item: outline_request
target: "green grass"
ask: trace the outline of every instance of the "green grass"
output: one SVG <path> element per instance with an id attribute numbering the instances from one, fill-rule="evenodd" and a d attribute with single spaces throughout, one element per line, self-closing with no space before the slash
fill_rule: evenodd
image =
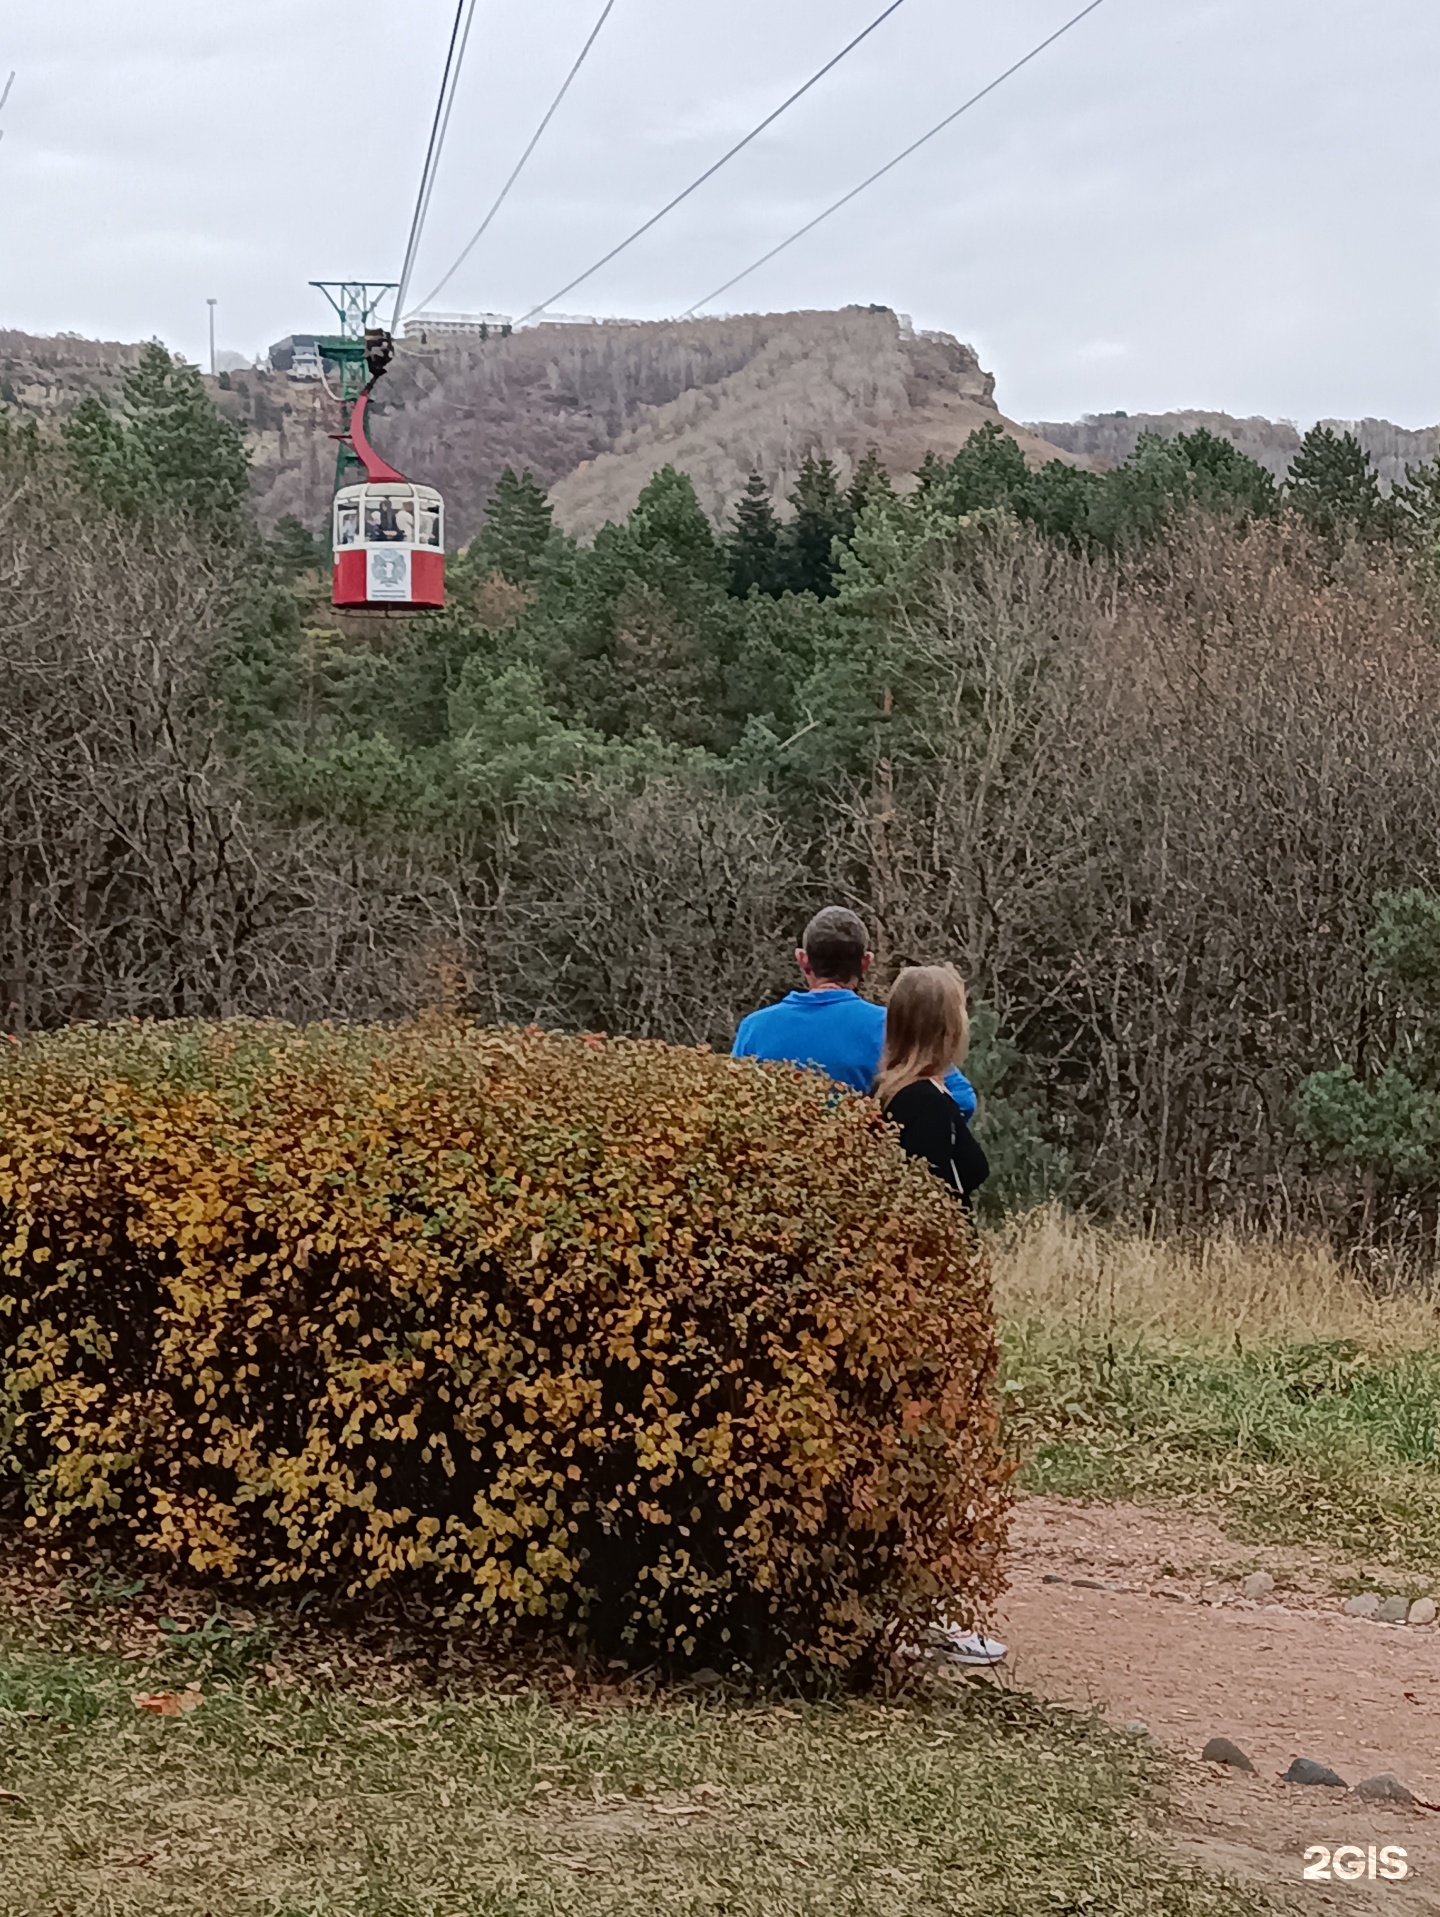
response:
<path id="1" fill-rule="evenodd" d="M 330 1676 L 323 1657 L 303 1680 L 272 1683 L 229 1643 L 218 1666 L 212 1648 L 164 1637 L 140 1660 L 102 1649 L 93 1620 L 73 1643 L 35 1613 L 0 1634 L 0 1787 L 21 1797 L 0 1805 L 0 1907 L 21 1917 L 496 1917 L 965 1917 L 1255 1917 L 1264 1901 L 1175 1864 L 1150 1826 L 1163 1794 L 1163 1765 L 1150 1747 L 975 1681 L 943 1697 L 887 1703 L 561 1695 L 510 1687 L 385 1682 L 378 1666 Z M 184 1718 L 159 1719 L 136 1710 L 131 1692 L 182 1682 L 204 1669 L 205 1704 Z"/>
<path id="2" fill-rule="evenodd" d="M 1371 1356 L 1355 1340 L 1266 1344 L 1227 1350 L 1211 1343 L 1117 1337 L 1086 1342 L 1033 1322 L 1009 1327 L 1003 1378 L 1012 1440 L 1025 1461 L 1020 1483 L 1025 1489 L 1092 1498 L 1165 1498 L 1197 1493 L 1219 1498 L 1234 1534 L 1251 1540 L 1314 1545 L 1420 1569 L 1440 1568 L 1440 1350 L 1417 1350 Z"/>

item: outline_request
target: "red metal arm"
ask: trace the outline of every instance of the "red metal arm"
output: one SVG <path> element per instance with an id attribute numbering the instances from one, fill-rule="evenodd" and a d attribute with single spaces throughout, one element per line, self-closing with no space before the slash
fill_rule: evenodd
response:
<path id="1" fill-rule="evenodd" d="M 379 456 L 370 444 L 364 430 L 364 418 L 375 382 L 372 378 L 362 390 L 355 401 L 347 432 L 330 436 L 349 444 L 364 468 L 368 482 L 395 482 L 406 483 L 404 476 Z"/>

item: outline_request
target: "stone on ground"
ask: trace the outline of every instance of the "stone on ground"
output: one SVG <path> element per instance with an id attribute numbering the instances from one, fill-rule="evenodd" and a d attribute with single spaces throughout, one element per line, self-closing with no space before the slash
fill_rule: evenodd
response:
<path id="1" fill-rule="evenodd" d="M 1406 1620 L 1409 1607 L 1405 1598 L 1399 1595 L 1392 1595 L 1384 1599 L 1380 1606 L 1377 1615 L 1380 1622 L 1400 1623 Z"/>
<path id="2" fill-rule="evenodd" d="M 1354 1787 L 1354 1794 L 1369 1801 L 1388 1802 L 1412 1805 L 1418 1800 L 1393 1774 L 1384 1773 L 1363 1780 Z"/>
<path id="3" fill-rule="evenodd" d="M 1374 1618 L 1380 1613 L 1382 1599 L 1378 1593 L 1368 1592 L 1349 1598 L 1345 1603 L 1343 1609 L 1348 1615 L 1364 1618 Z"/>
<path id="4" fill-rule="evenodd" d="M 1428 1625 L 1435 1621 L 1437 1614 L 1437 1606 L 1435 1600 L 1427 1596 L 1418 1598 L 1410 1605 L 1407 1620 L 1410 1625 Z"/>
<path id="5" fill-rule="evenodd" d="M 1216 1763 L 1254 1774 L 1255 1767 L 1248 1755 L 1230 1740 L 1218 1735 L 1207 1742 L 1201 1754 L 1203 1761 Z"/>
<path id="6" fill-rule="evenodd" d="M 1330 1768 L 1314 1760 L 1295 1756 L 1281 1781 L 1310 1786 L 1321 1786 L 1345 1788 L 1344 1780 Z"/>
<path id="7" fill-rule="evenodd" d="M 1247 1599 L 1262 1600 L 1272 1595 L 1276 1587 L 1274 1577 L 1267 1572 L 1258 1571 L 1246 1577 L 1242 1585 L 1242 1592 Z"/>

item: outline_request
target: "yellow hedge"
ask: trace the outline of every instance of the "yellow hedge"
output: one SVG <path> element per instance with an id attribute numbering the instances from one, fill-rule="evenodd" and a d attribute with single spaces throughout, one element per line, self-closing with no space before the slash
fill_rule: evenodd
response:
<path id="1" fill-rule="evenodd" d="M 393 1030 L 239 1024 L 78 1028 L 0 1052 L 0 1495 L 40 1530 L 109 1532 L 203 1577 L 363 1591 L 400 1579 L 423 1587 L 438 1616 L 479 1610 L 576 1634 L 612 1651 L 768 1666 L 790 1657 L 844 1664 L 935 1609 L 970 1616 L 997 1588 L 1006 1481 L 991 1393 L 994 1347 L 987 1274 L 953 1200 L 925 1170 L 906 1163 L 868 1105 L 809 1075 L 662 1045 L 433 1024 Z"/>

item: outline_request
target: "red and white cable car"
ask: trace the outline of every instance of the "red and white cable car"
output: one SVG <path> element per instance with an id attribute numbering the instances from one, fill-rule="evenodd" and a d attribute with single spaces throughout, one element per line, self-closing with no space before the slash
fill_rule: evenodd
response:
<path id="1" fill-rule="evenodd" d="M 390 355 L 382 350 L 369 360 L 374 374 L 355 400 L 347 432 L 335 436 L 347 443 L 367 474 L 364 483 L 339 487 L 333 502 L 332 535 L 334 560 L 332 602 L 336 607 L 438 608 L 444 605 L 444 511 L 442 497 L 435 489 L 410 482 L 374 452 L 365 434 L 364 421 L 371 393 Z"/>

